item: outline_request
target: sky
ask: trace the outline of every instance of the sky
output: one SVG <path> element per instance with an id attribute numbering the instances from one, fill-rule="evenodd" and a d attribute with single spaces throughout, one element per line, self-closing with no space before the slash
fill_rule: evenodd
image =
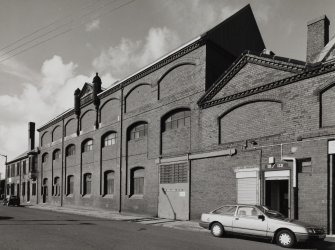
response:
<path id="1" fill-rule="evenodd" d="M 334 36 L 335 12 L 335 1 L 330 0 L 171 0 L 0 0 L 0 146 L 0 154 L 8 155 L 9 161 L 27 150 L 28 122 L 32 121 L 36 123 L 37 128 L 67 109 L 73 107 L 73 93 L 76 88 L 81 88 L 85 82 L 91 82 L 95 72 L 99 72 L 104 87 L 110 87 L 116 80 L 121 80 L 219 23 L 246 5 L 250 3 L 267 49 L 268 48 L 278 55 L 305 61 L 306 54 L 306 44 L 307 22 L 326 13 L 330 21 L 330 37 Z M 0 172 L 4 178 L 4 158 L 0 156 Z"/>

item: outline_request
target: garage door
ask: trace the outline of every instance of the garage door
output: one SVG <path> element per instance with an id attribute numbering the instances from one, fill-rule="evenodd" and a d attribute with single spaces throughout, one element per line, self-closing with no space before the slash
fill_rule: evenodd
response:
<path id="1" fill-rule="evenodd" d="M 255 178 L 240 178 L 238 179 L 237 180 L 237 202 L 240 204 L 257 204 L 257 179 Z"/>

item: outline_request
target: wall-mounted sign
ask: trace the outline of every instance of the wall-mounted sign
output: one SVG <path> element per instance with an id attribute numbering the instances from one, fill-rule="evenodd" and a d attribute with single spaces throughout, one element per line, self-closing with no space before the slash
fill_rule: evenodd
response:
<path id="1" fill-rule="evenodd" d="M 276 169 L 289 168 L 288 162 L 284 161 L 282 161 L 272 164 L 267 164 L 266 167 L 268 169 Z"/>

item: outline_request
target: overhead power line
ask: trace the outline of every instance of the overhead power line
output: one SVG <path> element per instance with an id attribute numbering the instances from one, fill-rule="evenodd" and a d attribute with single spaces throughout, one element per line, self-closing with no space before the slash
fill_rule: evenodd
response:
<path id="1" fill-rule="evenodd" d="M 124 3 L 114 8 L 109 9 L 105 7 L 119 0 L 114 0 L 114 1 L 106 3 L 96 9 L 84 14 L 80 17 L 76 19 L 71 20 L 64 24 L 61 24 L 55 28 L 47 31 L 40 35 L 29 40 L 24 43 L 13 48 L 0 56 L 0 63 L 22 53 L 27 51 L 30 49 L 49 41 L 57 37 L 65 34 L 85 24 L 89 21 L 93 20 L 104 15 L 115 11 L 132 3 L 137 0 L 131 0 Z M 59 31 L 54 34 L 51 33 L 58 30 Z M 61 27 L 67 27 L 66 29 L 62 29 Z M 87 18 L 90 14 L 92 17 Z M 101 9 L 103 11 L 96 11 Z M 78 24 L 78 20 L 81 21 Z M 40 40 L 38 39 L 43 38 Z M 51 25 L 46 25 L 49 26 Z"/>

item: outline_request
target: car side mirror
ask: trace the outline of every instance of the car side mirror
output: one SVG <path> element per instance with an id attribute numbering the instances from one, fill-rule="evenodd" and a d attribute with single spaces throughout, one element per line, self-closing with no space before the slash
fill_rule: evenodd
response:
<path id="1" fill-rule="evenodd" d="M 258 215 L 258 219 L 261 219 L 263 222 L 265 220 L 265 216 L 263 215 Z"/>

